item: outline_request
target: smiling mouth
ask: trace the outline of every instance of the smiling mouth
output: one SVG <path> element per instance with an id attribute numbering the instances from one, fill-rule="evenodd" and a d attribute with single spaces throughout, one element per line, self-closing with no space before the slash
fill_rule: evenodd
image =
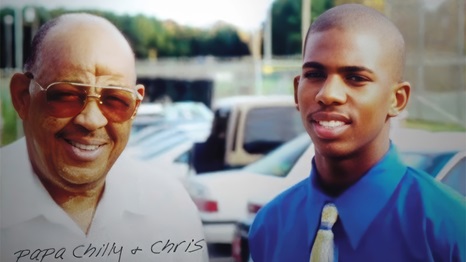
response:
<path id="1" fill-rule="evenodd" d="M 341 121 L 333 120 L 329 120 L 331 121 L 316 121 L 319 125 L 327 129 L 333 129 L 345 125 L 345 123 Z"/>
<path id="2" fill-rule="evenodd" d="M 92 151 L 96 150 L 102 146 L 103 145 L 89 145 L 83 144 L 68 140 L 65 141 L 74 147 L 75 147 L 81 150 L 88 151 Z"/>

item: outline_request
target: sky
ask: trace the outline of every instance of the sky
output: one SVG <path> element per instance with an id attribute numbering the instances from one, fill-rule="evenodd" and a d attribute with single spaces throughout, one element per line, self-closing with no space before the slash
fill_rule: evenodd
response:
<path id="1" fill-rule="evenodd" d="M 39 5 L 48 8 L 55 8 L 62 7 L 68 9 L 73 9 L 92 8 L 114 12 L 118 14 L 144 14 L 149 16 L 153 16 L 161 20 L 171 19 L 182 25 L 189 25 L 195 27 L 206 27 L 213 24 L 218 21 L 223 21 L 234 25 L 246 31 L 251 31 L 259 29 L 262 22 L 265 20 L 268 8 L 273 0 L 76 0 L 0 0 L 0 6 L 22 6 L 30 4 L 35 5 Z"/>

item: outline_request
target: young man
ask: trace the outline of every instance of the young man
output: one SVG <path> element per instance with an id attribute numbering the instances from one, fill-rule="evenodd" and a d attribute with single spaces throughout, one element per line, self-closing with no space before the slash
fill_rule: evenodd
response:
<path id="1" fill-rule="evenodd" d="M 315 155 L 309 177 L 281 194 L 260 210 L 250 230 L 250 247 L 252 259 L 256 262 L 293 261 L 465 261 L 466 235 L 466 211 L 464 199 L 445 186 L 433 180 L 429 175 L 405 166 L 401 161 L 394 146 L 389 140 L 390 118 L 397 116 L 406 106 L 410 93 L 410 84 L 403 81 L 404 61 L 404 40 L 397 28 L 385 17 L 375 10 L 361 5 L 350 4 L 334 7 L 323 14 L 310 26 L 303 51 L 302 73 L 294 79 L 295 100 L 304 125 L 315 145 Z"/>
<path id="2" fill-rule="evenodd" d="M 33 41 L 31 56 L 25 65 L 25 72 L 16 74 L 12 77 L 10 88 L 13 105 L 23 121 L 25 137 L 1 149 L 0 204 L 0 235 L 1 261 L 207 261 L 207 249 L 198 213 L 187 193 L 178 181 L 164 173 L 150 173 L 155 167 L 147 167 L 121 155 L 128 141 L 133 117 L 144 94 L 144 87 L 136 84 L 135 59 L 130 45 L 116 27 L 103 18 L 87 14 L 67 14 L 46 23 L 37 33 Z"/>

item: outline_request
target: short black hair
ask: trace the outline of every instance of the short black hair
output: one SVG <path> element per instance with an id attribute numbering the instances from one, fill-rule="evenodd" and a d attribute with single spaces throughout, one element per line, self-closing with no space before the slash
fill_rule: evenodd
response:
<path id="1" fill-rule="evenodd" d="M 400 81 L 402 80 L 405 63 L 405 43 L 402 35 L 396 25 L 380 12 L 372 8 L 359 4 L 344 4 L 331 8 L 323 13 L 312 23 L 307 32 L 303 47 L 302 54 L 304 58 L 308 38 L 310 34 L 317 32 L 321 32 L 336 28 L 355 31 L 362 30 L 373 32 L 374 34 L 388 43 L 393 53 L 396 63 L 396 78 Z"/>
<path id="2" fill-rule="evenodd" d="M 48 21 L 40 27 L 34 36 L 33 40 L 31 44 L 31 51 L 30 55 L 27 59 L 22 69 L 26 72 L 33 71 L 33 70 L 36 65 L 39 55 L 41 51 L 43 41 L 45 38 L 47 34 L 58 22 L 60 18 L 61 17 L 57 17 Z"/>

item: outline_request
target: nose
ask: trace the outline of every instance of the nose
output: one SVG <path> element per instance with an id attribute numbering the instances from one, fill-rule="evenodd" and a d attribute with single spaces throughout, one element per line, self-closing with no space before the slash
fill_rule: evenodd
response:
<path id="1" fill-rule="evenodd" d="M 98 129 L 107 125 L 108 121 L 101 111 L 98 105 L 101 101 L 97 99 L 89 99 L 92 97 L 88 97 L 88 101 L 83 109 L 74 119 L 74 123 L 82 126 L 88 130 L 93 131 Z"/>
<path id="2" fill-rule="evenodd" d="M 346 97 L 346 92 L 345 88 L 346 88 L 344 81 L 343 81 L 336 76 L 332 77 L 328 77 L 319 91 L 315 98 L 318 103 L 325 105 L 340 104 L 344 104 L 346 101 L 347 95 Z"/>

